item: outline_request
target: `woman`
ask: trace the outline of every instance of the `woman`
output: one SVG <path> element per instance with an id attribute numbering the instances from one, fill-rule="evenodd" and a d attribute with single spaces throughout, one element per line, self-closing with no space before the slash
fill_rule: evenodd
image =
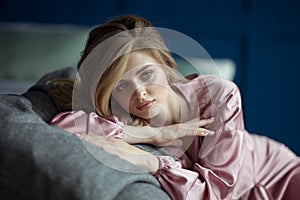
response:
<path id="1" fill-rule="evenodd" d="M 151 22 L 136 16 L 124 16 L 112 20 L 91 30 L 85 49 L 78 64 L 79 78 L 74 84 L 73 101 L 73 111 L 62 113 L 55 117 L 51 123 L 99 146 L 108 152 L 118 156 L 122 159 L 146 169 L 155 176 L 172 199 L 297 199 L 296 191 L 300 183 L 300 159 L 283 145 L 265 137 L 249 134 L 244 127 L 239 90 L 235 84 L 231 82 L 212 75 L 192 75 L 184 79 L 175 72 L 176 64 L 158 33 L 152 27 Z M 159 146 L 166 146 L 170 155 L 162 156 L 156 156 L 130 145 L 136 143 L 147 143 Z"/>

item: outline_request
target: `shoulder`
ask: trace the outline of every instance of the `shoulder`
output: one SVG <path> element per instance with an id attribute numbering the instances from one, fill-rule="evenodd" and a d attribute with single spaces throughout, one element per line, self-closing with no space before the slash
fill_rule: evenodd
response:
<path id="1" fill-rule="evenodd" d="M 233 81 L 225 79 L 219 76 L 210 74 L 198 74 L 194 75 L 191 75 L 187 77 L 190 80 L 185 84 L 183 84 L 182 88 L 188 91 L 190 87 L 198 97 L 198 101 L 205 102 L 210 102 L 218 105 L 222 103 L 231 96 L 233 96 L 236 98 L 240 99 L 240 91 L 238 87 Z"/>
<path id="2" fill-rule="evenodd" d="M 239 89 L 237 85 L 232 81 L 221 77 L 216 75 L 210 74 L 197 74 L 195 75 L 191 75 L 187 77 L 190 81 L 189 81 L 193 88 L 197 90 L 198 89 L 205 89 L 214 96 L 217 93 L 224 93 L 239 92 Z"/>
<path id="3" fill-rule="evenodd" d="M 232 81 L 221 77 L 213 74 L 193 74 L 186 76 L 186 80 L 187 79 L 190 81 L 188 82 L 204 84 L 207 86 L 211 86 L 213 85 L 215 86 L 222 87 L 237 88 L 237 85 Z"/>

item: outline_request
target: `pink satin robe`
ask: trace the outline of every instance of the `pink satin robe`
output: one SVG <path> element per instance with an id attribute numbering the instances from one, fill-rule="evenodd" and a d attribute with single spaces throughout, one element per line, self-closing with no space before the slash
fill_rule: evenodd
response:
<path id="1" fill-rule="evenodd" d="M 175 85 L 182 93 L 191 106 L 191 120 L 195 117 L 206 118 L 215 117 L 214 124 L 205 127 L 215 131 L 214 136 L 200 137 L 195 137 L 190 146 L 183 155 L 176 159 L 169 156 L 159 156 L 160 164 L 160 168 L 155 176 L 172 199 L 181 200 L 186 199 L 190 200 L 211 199 L 260 199 L 264 200 L 279 199 L 300 199 L 297 189 L 300 189 L 300 159 L 284 145 L 270 139 L 266 137 L 248 133 L 244 127 L 240 93 L 238 88 L 233 82 L 211 75 L 203 75 L 199 76 L 194 76 L 192 81 L 182 84 Z M 104 119 L 98 116 L 94 113 L 87 114 L 82 111 L 73 111 L 71 112 L 61 113 L 52 120 L 51 124 L 64 129 L 74 134 L 99 134 L 108 137 L 115 137 L 122 138 L 123 134 L 123 124 L 115 118 L 108 119 Z M 103 128 L 99 132 L 99 127 Z"/>

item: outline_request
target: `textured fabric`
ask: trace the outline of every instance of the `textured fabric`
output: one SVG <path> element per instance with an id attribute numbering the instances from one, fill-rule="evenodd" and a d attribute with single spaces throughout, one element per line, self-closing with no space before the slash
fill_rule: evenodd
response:
<path id="1" fill-rule="evenodd" d="M 60 99 L 50 94 L 52 94 L 54 89 L 51 85 L 47 84 L 46 83 L 50 80 L 61 78 L 74 79 L 76 75 L 76 69 L 71 67 L 66 67 L 68 68 L 64 68 L 50 72 L 41 77 L 38 81 L 23 94 L 22 95 L 31 101 L 33 110 L 45 121 L 48 122 L 56 115 L 66 110 L 60 106 Z"/>
<path id="2" fill-rule="evenodd" d="M 0 125 L 1 129 L 0 146 L 0 199 L 53 199 L 57 200 L 76 199 L 85 200 L 102 199 L 106 200 L 113 199 L 154 199 L 150 195 L 154 193 L 157 199 L 169 199 L 168 195 L 162 191 L 158 182 L 154 177 L 147 173 L 127 173 L 110 168 L 101 163 L 96 156 L 107 157 L 125 168 L 135 169 L 136 167 L 132 165 L 106 153 L 99 148 L 88 143 L 84 144 L 77 138 L 66 132 L 53 126 L 49 126 L 33 109 L 34 106 L 42 116 L 49 116 L 48 111 L 41 108 L 40 105 L 32 105 L 32 103 L 45 103 L 40 98 L 44 98 L 44 92 L 35 91 L 29 95 L 33 101 L 22 96 L 14 95 L 0 95 Z M 51 114 L 55 114 L 55 108 L 47 104 L 52 109 Z M 139 193 L 134 191 L 139 189 Z M 89 153 L 93 150 L 93 154 Z"/>

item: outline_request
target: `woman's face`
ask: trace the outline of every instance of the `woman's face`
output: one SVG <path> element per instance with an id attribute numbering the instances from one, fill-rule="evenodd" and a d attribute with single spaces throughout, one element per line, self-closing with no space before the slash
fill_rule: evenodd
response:
<path id="1" fill-rule="evenodd" d="M 126 71 L 121 78 L 117 84 L 113 92 L 113 96 L 115 99 L 122 107 L 125 110 L 129 113 L 144 119 L 150 119 L 156 116 L 166 108 L 168 94 L 171 90 L 165 73 L 161 65 L 153 58 L 147 54 L 143 52 L 134 52 L 130 54 L 129 59 L 127 65 Z"/>

